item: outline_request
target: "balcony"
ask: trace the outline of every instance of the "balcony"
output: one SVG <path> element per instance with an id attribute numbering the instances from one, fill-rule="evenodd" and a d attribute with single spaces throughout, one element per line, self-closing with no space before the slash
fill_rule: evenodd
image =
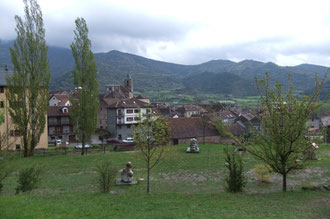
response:
<path id="1" fill-rule="evenodd" d="M 48 125 L 51 126 L 55 126 L 68 125 L 72 125 L 71 121 L 61 121 L 63 122 L 57 121 L 48 121 Z"/>
<path id="2" fill-rule="evenodd" d="M 120 118 L 125 116 L 125 113 L 123 112 L 119 113 L 117 113 L 117 117 Z"/>

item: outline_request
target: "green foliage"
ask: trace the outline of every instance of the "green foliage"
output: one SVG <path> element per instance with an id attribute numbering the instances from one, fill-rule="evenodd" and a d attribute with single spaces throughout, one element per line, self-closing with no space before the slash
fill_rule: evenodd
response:
<path id="1" fill-rule="evenodd" d="M 169 128 L 166 122 L 164 117 L 155 114 L 151 112 L 140 116 L 139 122 L 134 128 L 134 133 L 133 131 L 134 140 L 137 149 L 141 152 L 142 156 L 146 162 L 147 174 L 147 193 L 151 192 L 150 191 L 150 172 L 158 163 L 163 156 L 169 141 Z"/>
<path id="2" fill-rule="evenodd" d="M 20 192 L 27 192 L 31 191 L 36 188 L 40 182 L 41 178 L 40 176 L 41 170 L 39 167 L 33 166 L 31 167 L 25 168 L 19 171 L 18 176 L 18 185 L 16 188 L 16 194 L 18 194 Z"/>
<path id="3" fill-rule="evenodd" d="M 33 155 L 33 149 L 38 144 L 41 135 L 44 131 L 46 122 L 46 117 L 48 110 L 48 89 L 50 77 L 47 54 L 48 50 L 45 40 L 45 30 L 43 26 L 42 12 L 36 0 L 25 0 L 25 23 L 19 16 L 15 16 L 17 37 L 14 43 L 14 48 L 10 48 L 10 51 L 14 68 L 12 76 L 6 78 L 9 90 L 6 94 L 7 99 L 9 103 L 9 114 L 15 126 L 20 132 L 22 136 L 22 143 L 24 150 L 24 156 L 28 156 Z"/>
<path id="4" fill-rule="evenodd" d="M 226 160 L 226 166 L 228 170 L 228 175 L 226 179 L 227 186 L 226 189 L 227 191 L 235 193 L 238 192 L 242 192 L 246 184 L 246 177 L 244 176 L 243 169 L 243 163 L 241 155 L 237 153 L 233 150 L 229 151 L 227 147 L 224 151 L 226 155 L 225 162 Z"/>
<path id="5" fill-rule="evenodd" d="M 216 122 L 216 128 L 218 131 L 221 137 L 228 137 L 232 136 L 230 134 L 230 126 L 229 124 L 225 124 L 220 120 Z"/>
<path id="6" fill-rule="evenodd" d="M 265 183 L 269 183 L 271 182 L 271 178 L 270 178 L 269 174 L 273 173 L 272 169 L 267 165 L 263 164 L 259 164 L 255 166 L 252 171 L 256 173 L 258 177 L 258 180 Z"/>
<path id="7" fill-rule="evenodd" d="M 248 146 L 248 151 L 271 167 L 273 171 L 282 175 L 283 177 L 283 191 L 286 191 L 286 178 L 288 174 L 295 170 L 303 169 L 304 162 L 297 162 L 303 155 L 304 151 L 310 147 L 310 141 L 305 136 L 309 132 L 306 123 L 310 115 L 316 111 L 320 105 L 318 98 L 322 86 L 327 75 L 323 79 L 320 83 L 317 79 L 316 84 L 317 89 L 313 95 L 309 97 L 306 96 L 299 100 L 295 97 L 292 84 L 287 92 L 284 92 L 281 84 L 276 83 L 274 89 L 271 88 L 270 83 L 270 78 L 267 73 L 264 79 L 256 80 L 258 90 L 260 93 L 260 99 L 262 108 L 261 131 L 255 133 L 255 145 Z"/>
<path id="8" fill-rule="evenodd" d="M 103 162 L 97 165 L 96 167 L 97 175 L 97 179 L 100 191 L 103 193 L 108 193 L 110 192 L 110 188 L 114 181 L 117 174 L 117 169 L 113 167 L 113 164 L 109 161 L 103 161 Z"/>
<path id="9" fill-rule="evenodd" d="M 71 115 L 76 134 L 83 146 L 82 151 L 82 156 L 84 153 L 84 147 L 85 143 L 95 131 L 97 127 L 97 115 L 99 103 L 98 98 L 98 81 L 96 80 L 97 72 L 94 56 L 91 50 L 91 42 L 88 38 L 88 30 L 86 22 L 83 18 L 77 18 L 75 22 L 76 26 L 74 41 L 71 45 L 72 52 L 75 62 L 75 69 L 72 71 L 73 75 L 73 82 L 76 88 L 76 92 L 71 99 L 72 107 L 72 111 Z"/>

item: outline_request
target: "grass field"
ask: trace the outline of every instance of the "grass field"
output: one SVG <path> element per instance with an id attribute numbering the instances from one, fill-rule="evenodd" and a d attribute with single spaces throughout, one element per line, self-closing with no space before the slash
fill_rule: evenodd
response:
<path id="1" fill-rule="evenodd" d="M 240 194 L 232 194 L 224 192 L 224 181 L 226 174 L 223 150 L 225 146 L 219 145 L 200 145 L 201 154 L 185 154 L 186 145 L 171 146 L 165 159 L 152 170 L 151 180 L 151 194 L 145 194 L 145 182 L 141 182 L 135 186 L 113 186 L 110 194 L 100 194 L 96 184 L 96 176 L 95 165 L 99 162 L 110 159 L 118 170 L 124 167 L 127 161 L 132 161 L 134 174 L 138 178 L 146 178 L 146 171 L 144 163 L 138 152 L 111 152 L 104 154 L 90 154 L 86 156 L 74 155 L 45 156 L 39 155 L 29 158 L 18 158 L 12 161 L 12 167 L 16 170 L 5 181 L 3 191 L 0 195 L 0 218 L 330 218 L 330 191 L 301 191 L 301 185 L 321 185 L 330 184 L 330 145 L 321 145 L 317 155 L 322 160 L 316 161 L 311 161 L 306 169 L 289 176 L 288 181 L 288 192 L 281 192 L 281 177 L 276 174 L 272 175 L 272 184 L 259 184 L 256 176 L 251 170 L 256 164 L 260 163 L 248 154 L 244 154 L 245 171 L 249 181 L 244 192 Z M 15 190 L 18 170 L 35 164 L 41 166 L 43 170 L 42 180 L 38 189 L 26 194 L 15 195 Z"/>

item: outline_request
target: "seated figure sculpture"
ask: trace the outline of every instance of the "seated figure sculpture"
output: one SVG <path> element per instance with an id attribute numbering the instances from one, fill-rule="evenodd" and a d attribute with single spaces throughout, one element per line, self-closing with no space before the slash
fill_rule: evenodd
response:
<path id="1" fill-rule="evenodd" d="M 127 162 L 126 167 L 127 168 L 124 168 L 121 172 L 121 182 L 128 183 L 132 182 L 133 180 L 133 175 L 132 166 L 131 162 Z"/>
<path id="2" fill-rule="evenodd" d="M 190 138 L 190 147 L 187 148 L 187 152 L 192 153 L 197 153 L 199 152 L 199 148 L 197 143 L 197 139 L 196 138 L 192 138 L 191 140 Z"/>

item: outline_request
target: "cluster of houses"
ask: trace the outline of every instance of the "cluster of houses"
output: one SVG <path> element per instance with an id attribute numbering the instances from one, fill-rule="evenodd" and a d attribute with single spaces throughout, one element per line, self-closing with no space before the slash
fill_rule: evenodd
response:
<path id="1" fill-rule="evenodd" d="M 110 85 L 106 86 L 105 92 L 99 95 L 98 126 L 98 130 L 108 131 L 112 140 L 122 140 L 132 137 L 133 125 L 139 122 L 141 114 L 155 113 L 160 114 L 165 117 L 170 127 L 170 143 L 174 145 L 176 144 L 189 143 L 190 138 L 196 138 L 199 142 L 214 143 L 227 143 L 228 139 L 222 138 L 215 127 L 215 123 L 220 120 L 226 124 L 230 124 L 231 132 L 236 136 L 242 135 L 249 132 L 250 129 L 260 129 L 260 121 L 256 115 L 260 112 L 253 112 L 233 106 L 221 104 L 215 105 L 192 105 L 174 106 L 164 103 L 150 103 L 149 98 L 142 94 L 134 97 L 133 80 L 129 73 L 124 79 L 122 85 Z M 71 111 L 70 92 L 63 91 L 50 92 L 47 128 L 45 130 L 37 147 L 48 147 L 48 143 L 53 144 L 58 140 L 62 142 L 77 143 L 73 125 L 70 117 Z M 20 149 L 20 137 L 19 130 L 15 130 L 11 123 L 8 111 L 5 106 L 8 106 L 5 95 L 6 89 L 6 72 L 0 72 L 0 107 L 4 109 L 5 118 L 3 123 L 0 127 L 0 133 L 10 133 L 8 140 L 13 145 L 11 149 Z M 321 126 L 330 127 L 330 116 L 321 118 L 315 116 L 309 120 L 309 125 L 313 131 L 319 130 Z M 91 138 L 92 143 L 99 140 L 97 134 Z"/>
<path id="2" fill-rule="evenodd" d="M 247 109 L 242 109 L 236 106 L 223 104 L 213 105 L 185 105 L 177 107 L 166 103 L 150 103 L 150 100 L 145 95 L 141 94 L 135 97 L 133 94 L 133 79 L 129 73 L 124 80 L 122 85 L 111 85 L 107 86 L 104 94 L 99 95 L 100 104 L 98 114 L 98 129 L 109 131 L 111 139 L 120 140 L 126 139 L 132 137 L 133 125 L 139 122 L 139 117 L 140 113 L 144 114 L 153 113 L 160 114 L 165 117 L 170 127 L 171 133 L 170 144 L 176 144 L 189 143 L 190 138 L 195 138 L 200 142 L 205 141 L 207 143 L 228 143 L 228 139 L 221 137 L 215 126 L 216 122 L 220 120 L 225 124 L 230 124 L 231 132 L 236 136 L 243 135 L 253 129 L 260 130 L 261 123 L 257 116 L 260 112 Z M 49 104 L 50 106 L 48 117 L 49 142 L 53 142 L 57 139 L 62 139 L 71 143 L 76 142 L 70 117 L 70 112 L 69 93 L 65 92 L 51 92 Z M 309 126 L 313 129 L 319 130 L 322 125 L 326 124 L 327 120 L 322 121 L 320 118 L 313 117 L 309 122 Z M 97 135 L 92 139 L 97 140 Z"/>

